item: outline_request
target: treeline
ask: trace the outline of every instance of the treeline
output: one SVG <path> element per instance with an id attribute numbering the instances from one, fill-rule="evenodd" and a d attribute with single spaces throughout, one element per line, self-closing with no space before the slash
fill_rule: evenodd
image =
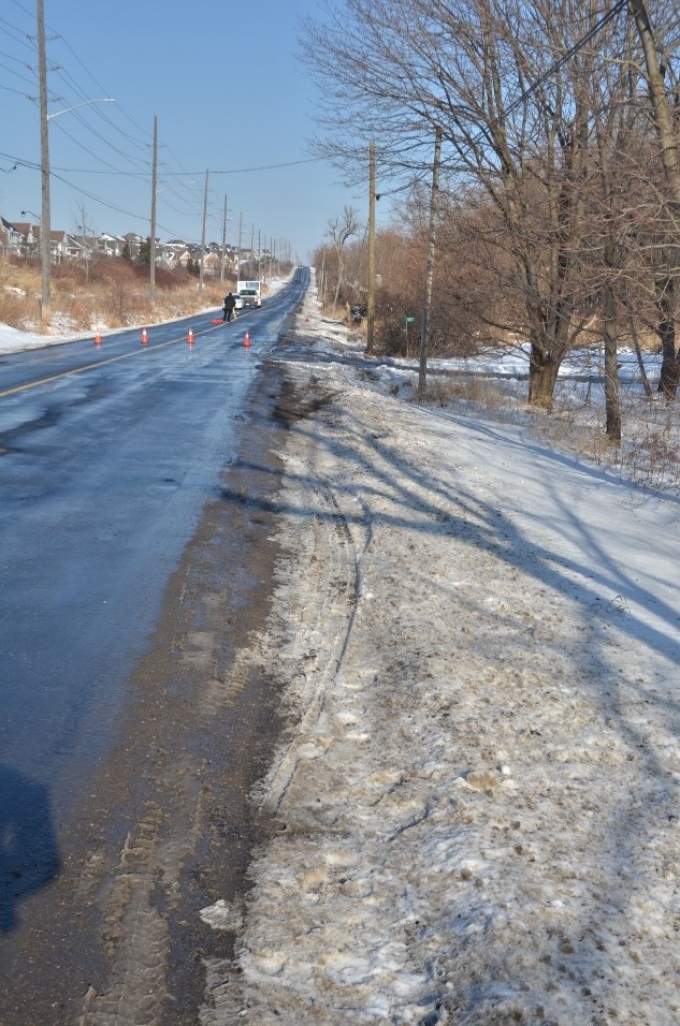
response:
<path id="1" fill-rule="evenodd" d="M 468 352 L 479 345 L 529 343 L 529 402 L 550 409 L 559 366 L 570 349 L 587 344 L 604 345 L 607 386 L 607 430 L 613 441 L 621 437 L 616 354 L 620 345 L 658 345 L 664 350 L 661 380 L 653 384 L 668 397 L 676 397 L 680 373 L 676 339 L 680 249 L 680 175 L 677 140 L 680 111 L 677 46 L 680 13 L 676 0 L 657 0 L 651 25 L 641 0 L 537 0 L 343 0 L 323 22 L 306 21 L 304 56 L 324 93 L 320 150 L 343 166 L 348 181 L 366 181 L 369 143 L 376 142 L 380 191 L 405 196 L 397 224 L 377 235 L 376 343 L 388 352 L 404 350 L 406 316 L 418 316 L 423 304 L 429 204 L 435 133 L 443 137 L 433 300 L 429 326 L 432 351 Z M 342 277 L 338 298 L 365 284 L 366 241 L 360 228 L 342 240 L 337 230 L 316 257 Z"/>

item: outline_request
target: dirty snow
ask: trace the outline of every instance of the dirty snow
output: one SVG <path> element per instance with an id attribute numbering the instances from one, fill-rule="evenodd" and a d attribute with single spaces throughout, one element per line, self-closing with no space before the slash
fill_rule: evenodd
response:
<path id="1" fill-rule="evenodd" d="M 309 417 L 293 421 L 286 442 L 278 537 L 282 548 L 272 615 L 251 656 L 280 679 L 288 721 L 273 763 L 252 799 L 275 827 L 252 867 L 252 888 L 243 903 L 221 898 L 200 913 L 201 928 L 232 933 L 236 940 L 236 959 L 208 961 L 202 1025 L 359 1026 L 366 1024 L 524 1024 L 666 1026 L 680 1022 L 680 759 L 677 501 L 625 484 L 620 476 L 549 447 L 518 418 L 512 423 L 466 405 L 437 406 L 410 402 L 413 371 L 366 359 L 343 327 L 322 320 L 311 288 L 280 360 L 309 406 Z M 2 329 L 0 352 L 33 342 Z"/>
<path id="2" fill-rule="evenodd" d="M 680 744 L 677 696 L 680 612 L 678 600 L 677 502 L 628 486 L 617 476 L 550 448 L 519 422 L 510 424 L 468 407 L 417 405 L 393 373 L 364 357 L 342 327 L 323 321 L 311 288 L 281 359 L 310 407 L 310 416 L 292 422 L 286 445 L 279 537 L 282 547 L 273 614 L 254 657 L 279 676 L 289 720 L 273 764 L 253 799 L 276 826 L 255 861 L 247 900 L 213 909 L 216 929 L 234 917 L 236 960 L 208 962 L 203 1026 L 242 1022 L 266 1026 L 401 1024 L 673 1024 L 680 1022 Z"/>

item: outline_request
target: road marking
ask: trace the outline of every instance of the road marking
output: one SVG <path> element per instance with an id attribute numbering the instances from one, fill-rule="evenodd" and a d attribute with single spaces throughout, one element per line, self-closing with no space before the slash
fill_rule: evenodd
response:
<path id="1" fill-rule="evenodd" d="M 136 356 L 140 354 L 154 351 L 182 341 L 186 341 L 186 334 L 180 337 L 171 339 L 166 342 L 135 350 L 66 371 L 51 376 L 36 380 L 4 390 L 0 392 L 0 399 L 53 382 L 62 378 L 81 373 L 107 365 L 129 357 Z M 205 331 L 195 333 L 194 338 L 198 337 L 212 329 L 205 329 Z"/>

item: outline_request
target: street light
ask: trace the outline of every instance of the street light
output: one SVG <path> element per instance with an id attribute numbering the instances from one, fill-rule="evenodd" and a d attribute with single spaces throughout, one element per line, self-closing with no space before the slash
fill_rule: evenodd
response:
<path id="1" fill-rule="evenodd" d="M 30 210 L 21 210 L 21 216 L 25 216 L 29 215 L 34 218 L 35 218 L 38 223 L 40 220 L 39 216 L 34 212 Z M 33 253 L 33 249 L 31 249 L 31 253 Z"/>
<path id="2" fill-rule="evenodd" d="M 49 121 L 65 113 L 67 113 L 83 106 L 95 103 L 99 103 L 116 102 L 114 98 L 95 98 L 93 99 L 89 99 L 55 112 L 46 115 L 46 120 Z"/>
<path id="3" fill-rule="evenodd" d="M 48 124 L 51 120 L 76 109 L 90 104 L 104 102 L 115 102 L 114 98 L 101 98 L 86 100 L 53 113 L 47 113 L 46 106 L 47 91 L 41 64 L 41 153 L 42 199 L 41 235 L 42 281 L 41 319 L 46 324 L 50 318 L 51 234 L 50 197 L 50 174 Z M 44 60 L 44 41 L 42 51 L 42 60 Z"/>
<path id="4" fill-rule="evenodd" d="M 48 126 L 50 121 L 61 115 L 90 104 L 104 102 L 115 102 L 114 98 L 103 98 L 89 99 L 52 113 L 47 113 L 47 97 L 44 40 L 44 23 L 40 35 L 40 101 L 41 123 L 41 171 L 42 185 L 41 189 L 42 201 L 41 232 L 42 280 L 41 319 L 43 323 L 48 323 L 50 316 L 51 235 L 50 198 L 50 171 Z M 42 0 L 38 0 L 40 9 L 42 6 Z"/>
<path id="5" fill-rule="evenodd" d="M 41 151 L 41 196 L 42 200 L 41 235 L 42 288 L 41 299 L 41 320 L 44 325 L 50 321 L 51 224 L 50 211 L 50 176 L 48 127 L 49 121 L 76 108 L 98 102 L 116 102 L 110 98 L 86 100 L 50 114 L 47 110 L 47 81 L 44 12 L 44 0 L 37 0 L 37 18 L 39 63 Z"/>

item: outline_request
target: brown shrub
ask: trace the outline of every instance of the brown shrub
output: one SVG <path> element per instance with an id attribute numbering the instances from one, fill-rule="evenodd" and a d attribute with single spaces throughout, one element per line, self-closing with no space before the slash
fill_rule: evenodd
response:
<path id="1" fill-rule="evenodd" d="M 0 294 L 0 321 L 21 329 L 23 320 L 26 315 L 27 306 L 31 303 L 31 298 L 15 292 L 3 290 Z M 39 313 L 39 309 L 35 305 L 35 301 L 33 300 L 34 309 L 33 314 Z"/>
<path id="2" fill-rule="evenodd" d="M 51 307 L 52 319 L 68 325 L 74 332 L 90 330 L 96 327 L 120 328 L 143 323 L 150 324 L 190 314 L 206 308 L 221 306 L 224 291 L 235 286 L 233 280 L 220 284 L 219 280 L 206 278 L 202 293 L 198 288 L 198 278 L 184 271 L 172 271 L 162 268 L 155 269 L 156 301 L 152 305 L 149 294 L 149 266 L 114 258 L 100 258 L 87 262 L 68 260 L 51 268 Z M 22 330 L 40 332 L 41 270 L 40 264 L 0 256 L 0 321 Z"/>

